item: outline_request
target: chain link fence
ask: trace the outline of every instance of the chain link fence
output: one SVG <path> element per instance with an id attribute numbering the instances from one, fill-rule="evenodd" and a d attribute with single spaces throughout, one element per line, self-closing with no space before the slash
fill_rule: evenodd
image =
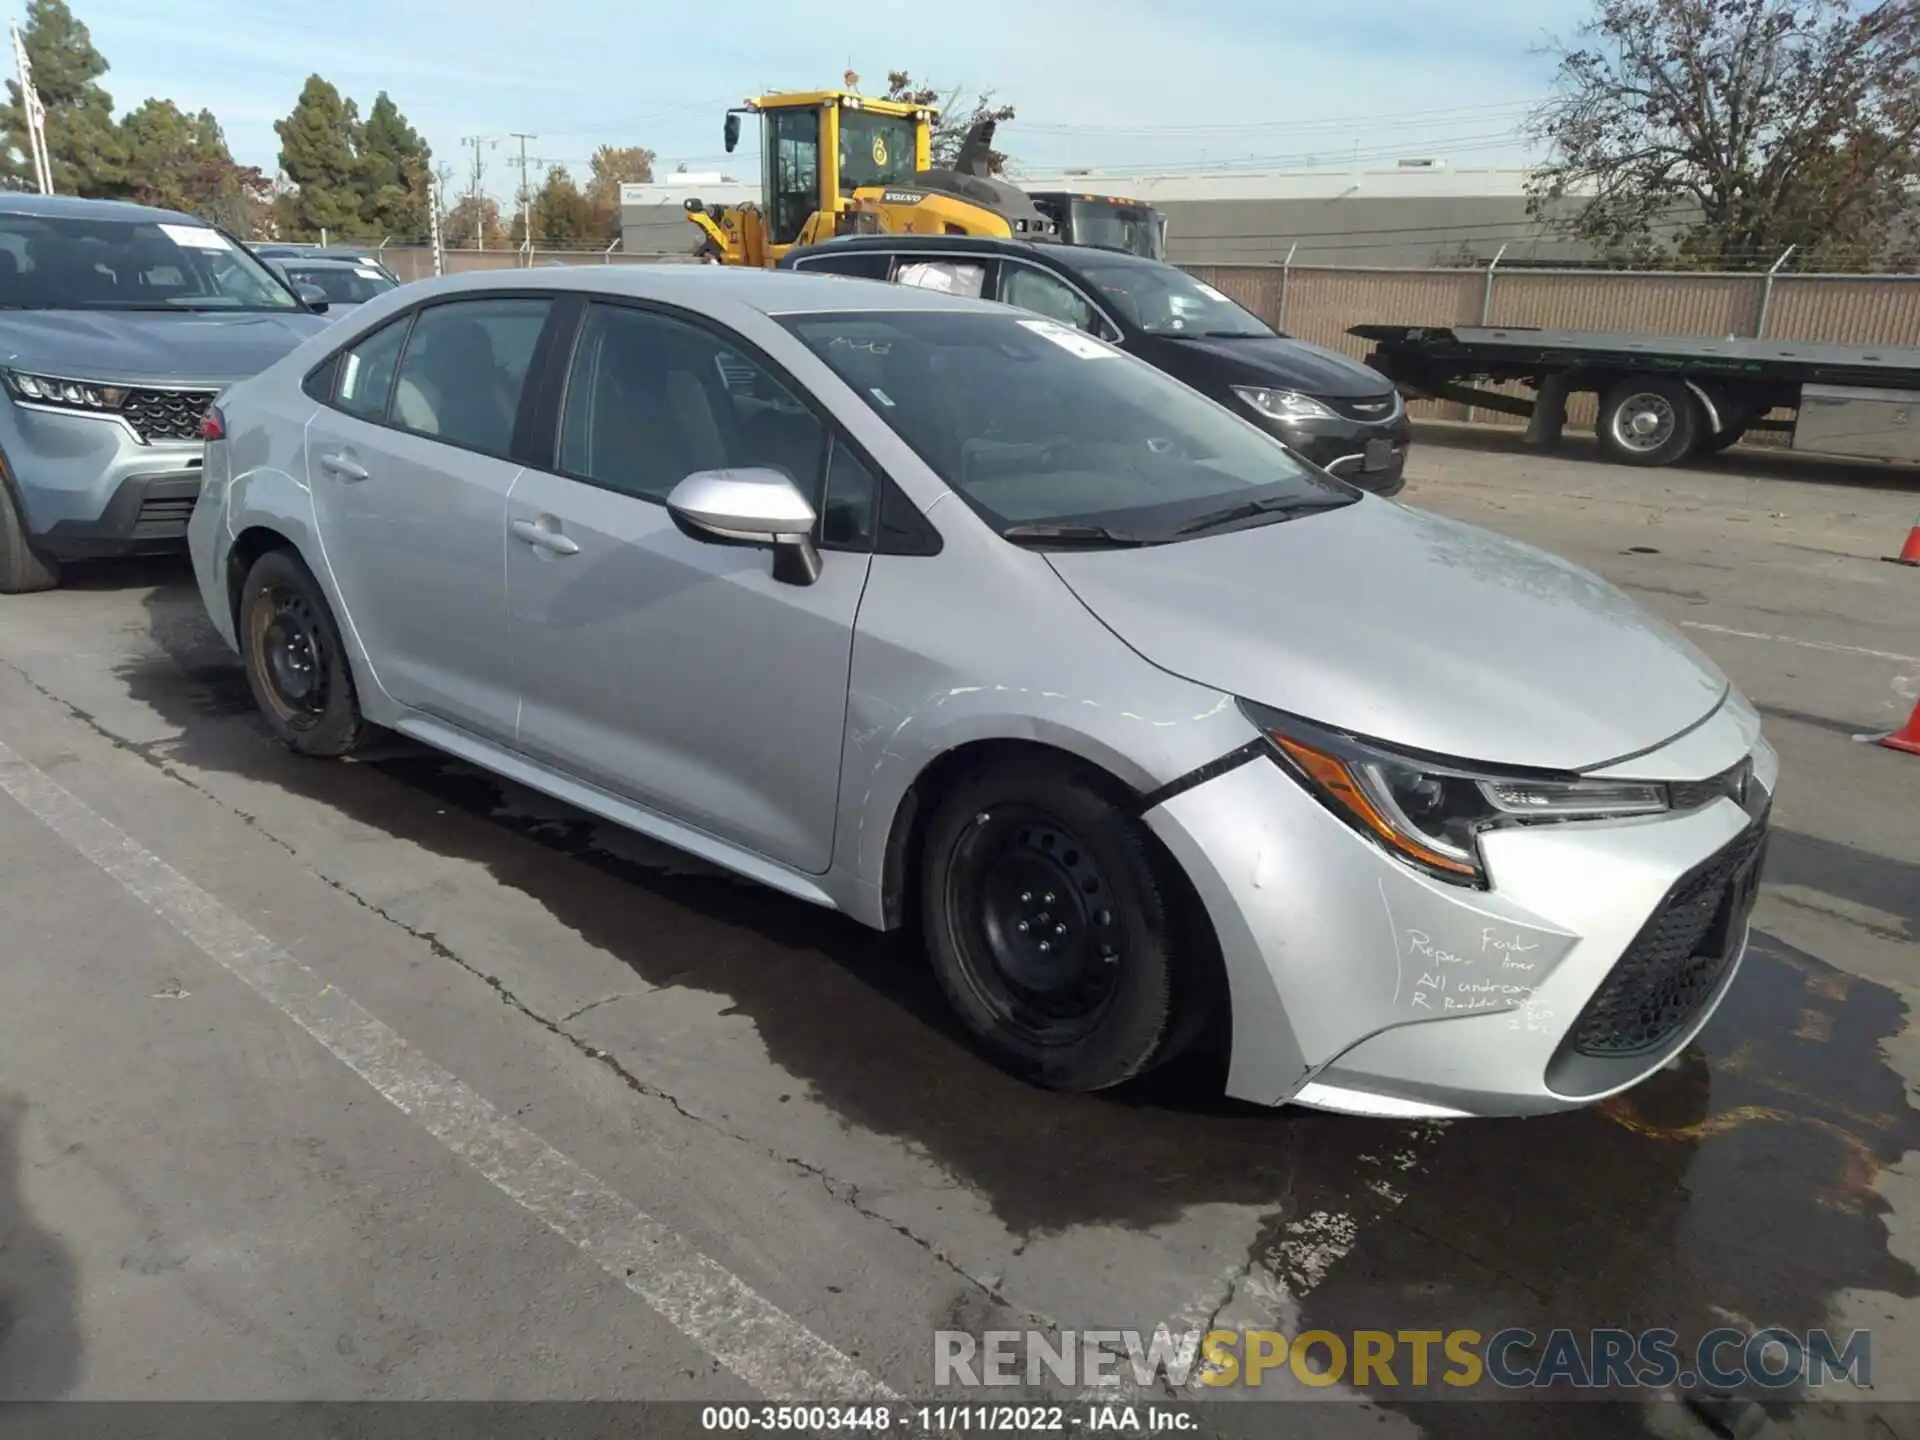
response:
<path id="1" fill-rule="evenodd" d="M 1920 275 L 1666 272 L 1479 268 L 1419 270 L 1274 264 L 1266 265 L 1189 265 L 1185 268 L 1291 336 L 1363 359 L 1367 344 L 1346 332 L 1361 323 L 1626 331 L 1679 336 L 1740 337 L 1864 346 L 1920 346 Z M 611 248 L 601 251 L 443 249 L 441 270 L 454 274 L 484 269 L 650 263 L 697 263 L 690 254 L 630 254 Z M 385 245 L 379 253 L 404 281 L 436 274 L 432 247 Z M 1416 417 L 1466 419 L 1465 406 L 1424 400 L 1411 407 Z M 1568 416 L 1573 425 L 1591 421 L 1592 397 L 1576 397 Z M 1521 425 L 1520 417 L 1480 409 L 1471 418 Z"/>

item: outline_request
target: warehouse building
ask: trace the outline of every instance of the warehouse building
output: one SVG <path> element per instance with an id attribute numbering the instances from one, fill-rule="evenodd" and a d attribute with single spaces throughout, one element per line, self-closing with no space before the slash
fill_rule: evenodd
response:
<path id="1" fill-rule="evenodd" d="M 1529 216 L 1524 186 L 1530 172 L 1519 168 L 1457 168 L 1442 160 L 1404 160 L 1391 167 L 1345 170 L 1172 172 L 1010 171 L 1007 178 L 1031 190 L 1075 190 L 1143 199 L 1167 215 L 1169 259 L 1184 264 L 1280 264 L 1292 256 L 1294 264 L 1410 268 L 1487 263 L 1504 247 L 1503 265 L 1577 264 L 1594 258 L 1589 248 Z M 638 254 L 687 254 L 699 238 L 683 211 L 687 198 L 730 205 L 758 199 L 759 177 L 745 170 L 729 174 L 683 174 L 622 188 L 623 250 Z"/>

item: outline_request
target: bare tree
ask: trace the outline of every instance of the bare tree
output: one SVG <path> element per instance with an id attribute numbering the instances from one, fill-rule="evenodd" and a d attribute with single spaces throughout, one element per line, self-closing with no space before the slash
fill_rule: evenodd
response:
<path id="1" fill-rule="evenodd" d="M 1620 257 L 1732 269 L 1765 268 L 1792 244 L 1798 265 L 1883 263 L 1900 240 L 1920 166 L 1920 11 L 1907 0 L 1599 0 L 1577 44 L 1553 43 L 1560 84 L 1527 122 L 1532 137 L 1550 147 L 1550 159 L 1529 185 L 1532 210 Z"/>
<path id="2" fill-rule="evenodd" d="M 1014 118 L 1015 108 L 1009 104 L 995 104 L 993 90 L 979 91 L 970 109 L 962 106 L 960 86 L 943 96 L 938 86 L 918 84 L 906 71 L 889 72 L 885 98 L 939 109 L 931 138 L 932 159 L 935 166 L 950 166 L 957 157 L 966 133 L 976 123 L 989 118 L 1000 124 Z M 989 152 L 990 172 L 996 175 L 1002 173 L 1007 156 L 996 149 Z"/>

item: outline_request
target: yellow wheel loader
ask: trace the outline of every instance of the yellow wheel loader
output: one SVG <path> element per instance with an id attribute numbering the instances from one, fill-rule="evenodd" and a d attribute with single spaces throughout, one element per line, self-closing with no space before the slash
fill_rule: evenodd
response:
<path id="1" fill-rule="evenodd" d="M 686 201 L 687 216 L 702 232 L 697 254 L 717 263 L 772 267 L 788 249 L 849 234 L 892 233 L 1057 237 L 1059 226 L 1040 211 L 1025 192 L 990 176 L 988 160 L 994 122 L 984 120 L 970 129 L 952 169 L 934 168 L 930 152 L 933 110 L 910 103 L 864 97 L 849 89 L 763 95 L 727 112 L 723 139 L 729 154 L 738 146 L 743 115 L 758 116 L 762 126 L 762 204 L 725 207 Z"/>

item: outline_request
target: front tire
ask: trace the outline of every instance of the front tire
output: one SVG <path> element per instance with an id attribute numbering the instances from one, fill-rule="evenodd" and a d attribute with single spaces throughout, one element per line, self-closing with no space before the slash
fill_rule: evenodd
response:
<path id="1" fill-rule="evenodd" d="M 1200 970 L 1177 952 L 1184 937 L 1177 888 L 1165 882 L 1148 832 L 1064 760 L 1033 760 L 987 765 L 958 781 L 930 820 L 921 861 L 925 944 L 940 987 L 969 1032 L 1004 1069 L 1047 1088 L 1085 1093 L 1118 1085 L 1173 1058 L 1199 1028 L 1192 1022 L 1204 1004 Z"/>
<path id="2" fill-rule="evenodd" d="M 346 755 L 363 744 L 369 729 L 359 708 L 350 665 L 337 627 L 319 584 L 292 550 L 275 548 L 259 557 L 242 585 L 238 629 L 249 689 L 275 737 L 292 751 L 311 757 L 328 758 Z"/>
<path id="3" fill-rule="evenodd" d="M 1602 450 L 1615 462 L 1643 468 L 1675 464 L 1693 453 L 1703 430 L 1703 417 L 1695 396 L 1682 381 L 1664 376 L 1641 376 L 1622 381 L 1607 392 L 1600 405 L 1596 429 Z"/>
<path id="4" fill-rule="evenodd" d="M 61 580 L 57 563 L 37 553 L 29 543 L 24 521 L 9 485 L 0 480 L 0 594 L 26 594 L 56 588 Z"/>

